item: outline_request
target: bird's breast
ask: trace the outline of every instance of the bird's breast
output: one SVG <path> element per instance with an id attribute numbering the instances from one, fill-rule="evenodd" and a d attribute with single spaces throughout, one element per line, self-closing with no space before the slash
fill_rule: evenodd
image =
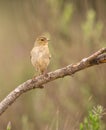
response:
<path id="1" fill-rule="evenodd" d="M 34 47 L 31 52 L 31 61 L 33 65 L 37 63 L 35 62 L 38 62 L 42 60 L 42 61 L 49 60 L 49 54 L 50 56 L 48 46 L 40 46 L 42 47 L 37 46 L 39 47 Z"/>

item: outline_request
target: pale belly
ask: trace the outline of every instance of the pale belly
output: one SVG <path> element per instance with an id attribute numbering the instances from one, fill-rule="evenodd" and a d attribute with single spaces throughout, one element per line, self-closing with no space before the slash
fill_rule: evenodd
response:
<path id="1" fill-rule="evenodd" d="M 31 54 L 31 60 L 32 64 L 35 68 L 37 71 L 44 72 L 47 68 L 48 65 L 50 61 L 50 56 L 48 47 L 36 47 L 32 49 Z"/>

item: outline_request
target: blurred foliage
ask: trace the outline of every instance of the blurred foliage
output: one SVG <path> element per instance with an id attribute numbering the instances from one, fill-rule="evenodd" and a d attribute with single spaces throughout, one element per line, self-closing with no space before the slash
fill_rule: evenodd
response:
<path id="1" fill-rule="evenodd" d="M 82 24 L 83 33 L 84 35 L 86 45 L 87 43 L 91 45 L 89 46 L 92 47 L 92 44 L 98 43 L 98 45 L 101 41 L 102 32 L 103 28 L 103 23 L 99 21 L 96 20 L 96 15 L 95 11 L 91 9 L 91 11 L 90 9 L 87 13 L 87 17 L 85 23 Z M 95 47 L 94 45 L 94 47 L 93 50 Z"/>
<path id="2" fill-rule="evenodd" d="M 52 56 L 51 62 L 48 68 L 48 72 L 65 66 L 69 64 L 78 62 L 81 59 L 88 56 L 102 47 L 106 47 L 106 27 L 105 29 L 106 19 L 105 15 L 106 9 L 106 2 L 98 0 L 96 1 L 90 0 L 73 0 L 47 0 L 43 1 L 39 0 L 17 0 L 11 1 L 5 0 L 0 2 L 0 53 L 1 51 L 0 60 L 1 58 L 0 67 L 0 98 L 1 100 L 11 91 L 17 86 L 33 76 L 36 72 L 30 62 L 30 51 L 32 48 L 36 37 L 46 32 L 47 32 L 48 38 L 50 33 L 50 41 L 49 45 Z M 66 77 L 47 84 L 44 90 L 38 89 L 28 92 L 22 96 L 4 113 L 0 119 L 0 130 L 6 129 L 7 122 L 11 121 L 12 125 L 12 129 L 19 130 L 25 130 L 29 129 L 34 130 L 50 130 L 54 129 L 71 130 L 69 129 L 78 130 L 79 128 L 79 123 L 85 116 L 88 110 L 93 106 L 100 104 L 105 108 L 106 104 L 105 100 L 106 98 L 106 79 L 105 81 L 106 73 L 106 65 L 96 66 L 80 72 L 75 74 L 71 77 Z M 104 115 L 103 123 L 106 124 L 106 119 Z"/>
<path id="3" fill-rule="evenodd" d="M 65 5 L 65 7 L 62 13 L 60 19 L 60 23 L 59 21 L 60 25 L 60 29 L 61 31 L 64 35 L 68 35 L 69 33 L 69 28 L 72 17 L 73 11 L 73 5 L 68 3 Z"/>
<path id="4" fill-rule="evenodd" d="M 103 126 L 101 121 L 101 117 L 102 118 L 104 114 L 104 110 L 102 106 L 98 105 L 99 106 L 95 107 L 90 111 L 89 110 L 89 114 L 88 117 L 84 119 L 84 123 L 81 123 L 80 126 L 80 130 L 103 130 Z"/>
<path id="5" fill-rule="evenodd" d="M 7 130 L 11 130 L 12 127 L 11 122 L 8 122 L 7 126 Z"/>

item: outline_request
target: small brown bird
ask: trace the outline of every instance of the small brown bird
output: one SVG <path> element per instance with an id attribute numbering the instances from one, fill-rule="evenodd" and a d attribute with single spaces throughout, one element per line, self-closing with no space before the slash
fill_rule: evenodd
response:
<path id="1" fill-rule="evenodd" d="M 51 55 L 49 51 L 48 45 L 48 41 L 49 41 L 45 36 L 41 36 L 37 38 L 34 45 L 33 49 L 31 51 L 31 62 L 34 67 L 38 73 L 39 72 L 41 74 L 46 74 L 46 71 L 48 66 L 50 62 Z"/>

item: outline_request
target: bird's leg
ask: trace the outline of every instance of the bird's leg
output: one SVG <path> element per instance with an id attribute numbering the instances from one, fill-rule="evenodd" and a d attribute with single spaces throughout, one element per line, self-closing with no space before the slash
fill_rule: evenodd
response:
<path id="1" fill-rule="evenodd" d="M 36 75 L 35 74 L 32 78 L 32 84 L 34 82 L 36 77 L 38 76 Z M 44 85 L 41 85 L 37 88 L 44 88 Z M 39 73 L 38 77 L 40 75 Z"/>
<path id="2" fill-rule="evenodd" d="M 47 70 L 47 69 L 41 73 L 43 74 L 41 75 L 45 75 L 43 76 L 48 77 Z"/>

